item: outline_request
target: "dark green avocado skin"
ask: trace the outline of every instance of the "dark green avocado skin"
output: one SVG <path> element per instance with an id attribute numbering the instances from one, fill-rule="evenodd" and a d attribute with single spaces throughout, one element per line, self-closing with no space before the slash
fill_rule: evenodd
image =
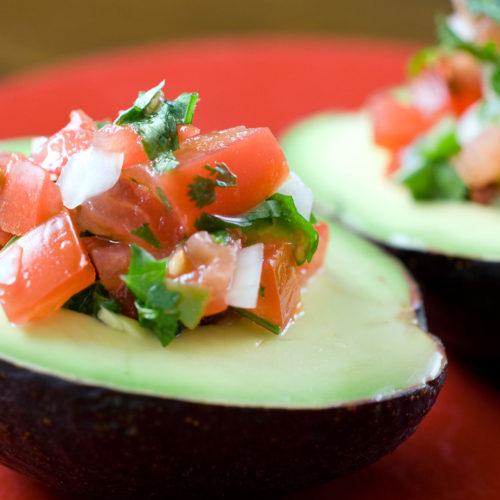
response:
<path id="1" fill-rule="evenodd" d="M 499 327 L 500 299 L 500 263 L 450 256 L 430 251 L 419 251 L 393 247 L 370 239 L 401 260 L 418 283 L 423 300 L 429 331 L 441 338 L 446 346 L 473 366 L 498 382 L 500 378 L 500 331 Z"/>
<path id="2" fill-rule="evenodd" d="M 195 403 L 126 393 L 77 383 L 26 369 L 0 360 L 0 462 L 69 494 L 69 498 L 179 498 L 252 497 L 294 491 L 357 470 L 391 451 L 412 433 L 434 402 L 443 383 L 446 369 L 435 379 L 420 387 L 401 392 L 386 400 L 360 402 L 354 405 L 310 410 L 242 407 Z"/>

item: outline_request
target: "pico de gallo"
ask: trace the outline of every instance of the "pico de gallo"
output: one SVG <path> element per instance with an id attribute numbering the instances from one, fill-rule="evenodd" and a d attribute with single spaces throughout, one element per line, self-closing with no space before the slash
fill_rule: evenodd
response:
<path id="1" fill-rule="evenodd" d="M 300 310 L 302 285 L 323 265 L 328 237 L 327 225 L 316 221 L 311 213 L 312 193 L 290 169 L 278 143 L 268 128 L 246 128 L 242 126 L 204 134 L 192 122 L 199 95 L 187 92 L 170 101 L 163 96 L 163 82 L 139 96 L 130 108 L 120 113 L 114 122 L 96 122 L 80 110 L 71 112 L 69 124 L 50 137 L 36 140 L 32 154 L 0 153 L 0 302 L 8 320 L 19 326 L 48 317 L 63 307 L 103 319 L 103 310 L 132 318 L 154 333 L 165 346 L 184 329 L 215 320 L 225 313 L 238 314 L 277 334 L 285 330 Z"/>
<path id="2" fill-rule="evenodd" d="M 375 142 L 389 151 L 392 156 L 387 168 L 387 175 L 407 187 L 415 200 L 468 200 L 484 204 L 496 204 L 500 196 L 500 2 L 496 0 L 453 0 L 454 13 L 438 21 L 438 43 L 415 54 L 408 64 L 409 81 L 406 87 L 379 92 L 368 101 L 368 109 L 373 120 Z"/>

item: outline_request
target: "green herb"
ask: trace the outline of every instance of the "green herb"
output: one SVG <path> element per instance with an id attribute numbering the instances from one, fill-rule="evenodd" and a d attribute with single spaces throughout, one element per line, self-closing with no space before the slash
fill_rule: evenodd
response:
<path id="1" fill-rule="evenodd" d="M 496 64 L 500 64 L 500 55 L 494 42 L 489 42 L 483 45 L 479 45 L 473 42 L 462 40 L 450 27 L 445 18 L 441 19 L 438 19 L 437 34 L 440 47 L 448 51 L 463 50 L 468 52 L 476 58 L 482 61 Z"/>
<path id="2" fill-rule="evenodd" d="M 265 296 L 265 287 L 261 285 L 259 288 L 259 294 L 263 299 Z"/>
<path id="3" fill-rule="evenodd" d="M 225 229 L 223 229 L 210 234 L 213 242 L 219 245 L 228 245 L 230 241 L 230 237 L 228 231 Z"/>
<path id="4" fill-rule="evenodd" d="M 156 335 L 164 347 L 180 332 L 179 315 L 176 306 L 180 298 L 180 294 L 174 291 L 167 290 L 165 283 L 168 259 L 157 260 L 142 248 L 131 244 L 131 260 L 128 273 L 122 276 L 123 281 L 136 298 L 135 305 L 138 312 L 139 325 L 151 329 Z"/>
<path id="5" fill-rule="evenodd" d="M 445 118 L 434 127 L 423 137 L 409 148 L 404 156 L 401 168 L 396 177 L 398 181 L 409 188 L 414 199 L 419 200 L 460 200 L 466 198 L 468 191 L 449 159 L 461 150 L 456 138 L 456 122 L 450 118 Z"/>
<path id="6" fill-rule="evenodd" d="M 432 46 L 423 49 L 414 54 L 410 59 L 407 68 L 407 72 L 410 77 L 414 77 L 421 73 L 425 69 L 436 64 L 439 58 L 442 53 L 438 47 Z"/>
<path id="7" fill-rule="evenodd" d="M 102 129 L 103 127 L 111 123 L 109 122 L 111 121 L 107 120 L 96 121 L 96 126 L 98 130 Z"/>
<path id="8" fill-rule="evenodd" d="M 65 308 L 96 317 L 101 307 L 117 313 L 121 312 L 121 307 L 114 299 L 110 298 L 108 292 L 100 282 L 95 282 L 95 283 L 86 288 L 73 296 L 64 304 Z"/>
<path id="9" fill-rule="evenodd" d="M 235 311 L 242 316 L 246 318 L 276 335 L 279 335 L 281 332 L 281 327 L 245 309 L 235 308 Z"/>
<path id="10" fill-rule="evenodd" d="M 236 175 L 232 173 L 226 164 L 221 163 L 214 166 L 206 165 L 204 168 L 209 172 L 209 176 L 214 176 L 214 178 L 206 177 L 198 175 L 193 179 L 193 183 L 189 184 L 189 188 L 188 195 L 198 208 L 202 208 L 216 201 L 215 187 L 224 188 L 232 187 L 236 186 L 237 180 Z"/>
<path id="11" fill-rule="evenodd" d="M 152 231 L 148 223 L 144 223 L 138 228 L 131 231 L 131 234 L 137 236 L 143 240 L 156 248 L 162 248 L 160 243 Z"/>
<path id="12" fill-rule="evenodd" d="M 199 94 L 193 93 L 183 93 L 173 101 L 164 99 L 162 89 L 165 82 L 161 83 L 146 92 L 140 94 L 133 106 L 123 113 L 114 122 L 119 125 L 131 125 L 142 138 L 143 147 L 149 159 L 153 162 L 153 166 L 158 173 L 168 172 L 179 164 L 173 152 L 179 147 L 177 131 L 177 125 L 191 124 Z"/>
<path id="13" fill-rule="evenodd" d="M 466 0 L 466 4 L 468 8 L 472 13 L 477 14 L 481 14 L 485 15 L 489 17 L 498 23 L 500 23 L 500 0 Z"/>
<path id="14" fill-rule="evenodd" d="M 11 237 L 7 242 L 2 248 L 3 249 L 7 248 L 9 246 L 13 243 L 18 239 L 21 237 L 18 235 L 14 235 L 16 236 Z"/>
<path id="15" fill-rule="evenodd" d="M 251 244 L 258 241 L 271 237 L 291 243 L 295 259 L 299 266 L 306 261 L 310 262 L 317 248 L 319 236 L 312 224 L 297 212 L 292 197 L 276 193 L 249 212 L 239 217 L 226 217 L 204 213 L 196 220 L 195 225 L 198 230 L 206 230 L 211 233 L 228 228 L 241 228 L 243 233 L 247 235 L 247 243 Z"/>
<path id="16" fill-rule="evenodd" d="M 169 201 L 163 191 L 158 185 L 156 188 L 156 190 L 158 195 L 160 199 L 169 212 L 172 212 L 173 211 L 171 203 Z"/>

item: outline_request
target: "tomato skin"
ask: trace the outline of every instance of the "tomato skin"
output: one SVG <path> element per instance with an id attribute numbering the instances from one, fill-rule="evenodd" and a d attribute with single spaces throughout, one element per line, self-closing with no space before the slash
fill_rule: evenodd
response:
<path id="1" fill-rule="evenodd" d="M 299 267 L 298 268 L 299 281 L 301 286 L 311 277 L 317 273 L 324 264 L 328 247 L 329 237 L 329 227 L 325 222 L 319 221 L 314 227 L 319 235 L 319 240 L 317 248 L 310 263 L 306 262 Z"/>
<path id="2" fill-rule="evenodd" d="M 63 205 L 59 187 L 50 180 L 50 175 L 47 171 L 31 162 L 13 154 L 2 178 L 2 185 L 0 193 L 0 228 L 4 231 L 18 235 L 22 235 L 63 210 Z"/>
<path id="3" fill-rule="evenodd" d="M 374 128 L 374 142 L 378 145 L 394 151 L 410 143 L 416 137 L 432 125 L 430 124 L 422 114 L 420 110 L 413 106 L 400 103 L 397 98 L 388 92 L 384 91 L 371 97 L 367 105 L 371 116 Z"/>
<path id="4" fill-rule="evenodd" d="M 242 126 L 227 130 L 199 135 L 186 140 L 175 153 L 179 163 L 178 167 L 166 174 L 160 175 L 162 189 L 185 228 L 188 235 L 193 233 L 195 220 L 204 212 L 223 215 L 237 215 L 249 210 L 273 194 L 289 175 L 288 165 L 279 144 L 268 128 L 247 129 Z M 224 188 L 215 187 L 216 201 L 202 208 L 197 207 L 188 194 L 190 187 L 196 176 L 211 177 L 205 166 L 212 166 L 223 163 L 237 176 L 236 186 Z"/>
<path id="5" fill-rule="evenodd" d="M 128 169 L 124 169 L 120 178 L 113 188 L 99 195 L 92 198 L 73 211 L 76 222 L 79 228 L 107 238 L 125 243 L 134 243 L 157 256 L 163 256 L 168 255 L 175 245 L 183 239 L 184 232 L 176 216 L 161 202 L 156 193 L 147 186 L 132 180 L 131 173 Z M 162 248 L 157 248 L 131 232 L 148 223 L 150 229 L 158 241 Z"/>
<path id="6" fill-rule="evenodd" d="M 95 276 L 94 268 L 88 259 L 67 213 L 61 213 L 19 238 L 0 253 L 0 267 L 7 265 L 11 268 L 11 277 L 0 282 L 0 302 L 9 321 L 20 325 L 49 316 L 59 309 L 69 298 L 94 282 Z"/>
<path id="7" fill-rule="evenodd" d="M 189 238 L 181 251 L 183 252 L 182 259 L 181 274 L 173 270 L 169 263 L 169 276 L 174 278 L 174 280 L 184 284 L 191 284 L 207 288 L 210 292 L 210 299 L 204 311 L 203 316 L 217 314 L 227 309 L 226 295 L 231 283 L 236 266 L 237 254 L 240 248 L 239 242 L 226 245 L 215 244 L 208 232 L 202 231 L 196 233 Z M 176 256 L 171 259 L 172 265 L 175 261 Z"/>
<path id="8" fill-rule="evenodd" d="M 142 145 L 142 139 L 134 130 L 131 126 L 121 126 L 113 124 L 108 124 L 101 129 L 96 131 L 93 140 L 93 145 L 97 148 L 111 152 L 124 153 L 123 168 L 140 163 L 148 163 L 149 160 Z"/>
<path id="9" fill-rule="evenodd" d="M 0 248 L 7 244 L 14 235 L 11 234 L 2 230 L 0 230 Z"/>
<path id="10" fill-rule="evenodd" d="M 286 242 L 265 244 L 264 251 L 264 259 L 261 277 L 261 292 L 258 298 L 257 306 L 249 311 L 283 328 L 292 320 L 298 309 L 300 302 L 300 290 L 296 266 L 291 244 Z"/>
<path id="11" fill-rule="evenodd" d="M 179 145 L 181 145 L 188 139 L 195 136 L 199 135 L 201 131 L 199 128 L 191 124 L 183 124 L 177 126 L 177 130 Z"/>
<path id="12" fill-rule="evenodd" d="M 80 151 L 87 149 L 92 143 L 93 138 L 97 128 L 93 120 L 81 110 L 75 110 L 70 113 L 70 121 L 65 127 L 55 134 L 48 138 L 38 151 L 35 151 L 30 157 L 33 161 L 52 174 L 59 175 L 62 168 L 67 162 L 69 157 Z"/>

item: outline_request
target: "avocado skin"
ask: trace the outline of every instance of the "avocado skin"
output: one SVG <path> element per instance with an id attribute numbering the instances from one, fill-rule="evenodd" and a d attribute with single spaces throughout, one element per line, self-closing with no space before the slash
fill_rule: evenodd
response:
<path id="1" fill-rule="evenodd" d="M 400 259 L 418 283 L 424 304 L 429 331 L 441 338 L 447 347 L 473 366 L 481 369 L 490 376 L 499 379 L 500 345 L 499 323 L 500 299 L 500 263 L 446 255 L 438 252 L 413 250 L 393 247 L 371 238 L 367 238 Z"/>
<path id="2" fill-rule="evenodd" d="M 129 393 L 83 384 L 36 372 L 5 361 L 0 361 L 0 462 L 57 489 L 70 493 L 72 498 L 154 498 L 175 495 L 184 498 L 217 497 L 253 497 L 257 495 L 283 493 L 307 487 L 360 469 L 391 451 L 412 433 L 434 402 L 444 381 L 446 365 L 438 376 L 425 385 L 399 392 L 382 401 L 363 401 L 347 406 L 311 409 L 255 408 L 197 403 Z"/>

